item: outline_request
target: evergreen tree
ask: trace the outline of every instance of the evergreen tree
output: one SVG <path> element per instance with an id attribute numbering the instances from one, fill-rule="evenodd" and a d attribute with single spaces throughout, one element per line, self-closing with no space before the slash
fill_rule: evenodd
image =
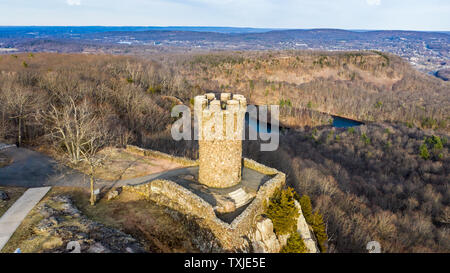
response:
<path id="1" fill-rule="evenodd" d="M 425 143 L 421 145 L 419 150 L 420 152 L 420 156 L 424 159 L 426 160 L 430 158 L 430 154 L 428 150 L 427 146 Z"/>
<path id="2" fill-rule="evenodd" d="M 303 214 L 307 223 L 310 225 L 312 224 L 312 215 L 313 217 L 311 201 L 309 196 L 308 195 L 304 195 L 300 198 L 300 202 L 299 200 L 302 210 Z"/>
<path id="3" fill-rule="evenodd" d="M 311 201 L 308 195 L 303 195 L 300 199 L 300 203 L 302 210 L 304 216 L 306 221 L 311 227 L 317 239 L 321 252 L 327 252 L 327 245 L 328 237 L 326 231 L 326 226 L 323 220 L 323 216 L 317 211 L 313 213 L 312 208 Z"/>
<path id="4" fill-rule="evenodd" d="M 307 253 L 308 251 L 301 236 L 296 232 L 293 232 L 290 236 L 287 241 L 287 244 L 282 248 L 280 252 L 283 253 Z"/>
<path id="5" fill-rule="evenodd" d="M 323 216 L 316 211 L 313 215 L 312 218 L 312 223 L 311 225 L 318 242 L 321 252 L 326 252 L 327 250 L 327 245 L 328 237 L 326 231 L 326 226 L 323 220 Z"/>
<path id="6" fill-rule="evenodd" d="M 272 220 L 275 232 L 280 235 L 292 233 L 295 230 L 299 213 L 295 205 L 294 200 L 294 192 L 292 188 L 289 188 L 284 190 L 277 190 L 269 201 L 266 211 L 267 216 Z"/>

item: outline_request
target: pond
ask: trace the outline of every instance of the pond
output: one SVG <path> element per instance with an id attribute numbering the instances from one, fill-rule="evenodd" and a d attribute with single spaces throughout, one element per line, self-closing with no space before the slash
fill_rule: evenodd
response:
<path id="1" fill-rule="evenodd" d="M 345 118 L 336 116 L 333 116 L 333 119 L 332 126 L 338 128 L 345 128 L 357 126 L 363 125 L 364 123 L 358 121 Z"/>
<path id="2" fill-rule="evenodd" d="M 337 116 L 332 116 L 333 118 L 332 126 L 336 128 L 346 128 L 363 125 L 364 123 L 359 121 L 345 118 Z M 257 132 L 267 133 L 271 133 L 271 124 L 269 123 L 267 124 L 267 128 L 261 127 L 257 119 L 250 118 L 247 112 L 245 116 L 245 120 L 246 126 L 247 126 L 251 128 Z M 288 128 L 286 128 L 280 127 L 280 132 L 285 131 L 283 130 L 288 130 Z"/>

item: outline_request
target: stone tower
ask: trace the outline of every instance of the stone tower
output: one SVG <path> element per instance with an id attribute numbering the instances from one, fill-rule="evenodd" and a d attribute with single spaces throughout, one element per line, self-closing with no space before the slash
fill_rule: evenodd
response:
<path id="1" fill-rule="evenodd" d="M 201 96 L 196 96 L 194 100 L 194 113 L 197 120 L 198 127 L 199 151 L 199 182 L 210 187 L 221 188 L 225 188 L 230 187 L 239 183 L 241 179 L 242 159 L 242 136 L 244 128 L 244 121 L 247 104 L 245 97 L 237 94 L 223 93 L 218 97 L 213 93 L 209 93 Z"/>

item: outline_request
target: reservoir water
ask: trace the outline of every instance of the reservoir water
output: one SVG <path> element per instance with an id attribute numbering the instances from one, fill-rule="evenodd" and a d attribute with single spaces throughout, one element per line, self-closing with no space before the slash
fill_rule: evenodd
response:
<path id="1" fill-rule="evenodd" d="M 336 128 L 346 128 L 363 125 L 365 123 L 337 116 L 332 116 L 333 118 L 332 126 Z M 245 121 L 246 125 L 257 132 L 268 133 L 272 132 L 271 131 L 271 124 L 269 123 L 267 124 L 267 128 L 263 128 L 265 127 L 260 125 L 257 119 L 250 118 L 247 112 L 245 116 Z M 283 128 L 280 128 L 281 131 L 283 131 Z"/>
<path id="2" fill-rule="evenodd" d="M 333 116 L 333 121 L 332 126 L 338 128 L 345 128 L 357 126 L 362 125 L 363 123 L 358 121 L 344 118 L 336 116 Z"/>

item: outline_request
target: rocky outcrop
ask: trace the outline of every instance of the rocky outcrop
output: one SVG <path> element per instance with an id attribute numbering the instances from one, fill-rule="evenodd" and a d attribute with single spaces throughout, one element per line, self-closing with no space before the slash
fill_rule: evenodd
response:
<path id="1" fill-rule="evenodd" d="M 263 217 L 256 222 L 256 227 L 252 242 L 253 253 L 276 253 L 280 251 L 281 245 L 278 239 L 273 230 L 273 225 L 272 221 L 268 218 Z"/>
<path id="2" fill-rule="evenodd" d="M 56 253 L 67 252 L 108 253 L 128 253 L 145 252 L 144 249 L 138 241 L 129 235 L 122 232 L 116 229 L 104 226 L 85 217 L 81 213 L 74 205 L 69 197 L 65 196 L 55 196 L 48 200 L 38 207 L 40 213 L 44 218 L 34 228 L 34 233 L 38 236 L 48 236 L 59 242 L 57 246 L 44 250 L 44 252 Z"/>
<path id="3" fill-rule="evenodd" d="M 274 233 L 272 221 L 268 218 L 260 216 L 255 225 L 255 229 L 254 234 L 250 234 L 252 248 L 253 252 L 258 253 L 278 253 L 287 243 L 288 237 L 289 239 L 289 234 L 285 235 L 278 235 L 278 236 Z M 299 211 L 299 216 L 297 219 L 297 231 L 300 235 L 304 242 L 308 250 L 308 253 L 319 253 L 315 239 L 315 238 L 308 225 L 303 215 L 300 204 L 295 200 L 295 204 Z"/>
<path id="4" fill-rule="evenodd" d="M 317 253 L 319 252 L 317 246 L 314 236 L 310 229 L 302 212 L 302 210 L 300 205 L 295 199 L 295 204 L 299 211 L 299 216 L 297 222 L 297 231 L 300 235 L 304 241 L 305 245 L 309 251 L 309 253 Z"/>

